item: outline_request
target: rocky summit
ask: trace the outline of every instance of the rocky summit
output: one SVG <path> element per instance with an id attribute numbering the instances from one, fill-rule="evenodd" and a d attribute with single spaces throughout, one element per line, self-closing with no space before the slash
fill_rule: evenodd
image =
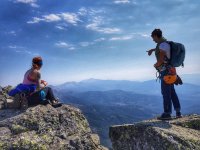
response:
<path id="1" fill-rule="evenodd" d="M 69 150 L 105 150 L 108 149 L 100 145 L 100 141 L 98 135 L 92 133 L 88 123 L 86 119 L 79 109 L 69 105 L 64 105 L 58 108 L 54 108 L 50 105 L 36 105 L 38 106 L 28 108 L 27 110 L 11 109 L 0 109 L 0 149 L 4 149 L 29 150 L 60 150 L 64 149 Z M 4 108 L 6 98 L 10 98 L 5 96 L 6 90 L 1 87 L 0 107 Z"/>
<path id="2" fill-rule="evenodd" d="M 118 125 L 110 127 L 109 134 L 112 144 L 114 150 L 187 150 L 200 150 L 200 115 L 189 115 L 182 118 L 181 118 L 168 121 L 160 121 L 156 119 L 148 120 L 141 122 L 133 124 L 130 124 Z"/>

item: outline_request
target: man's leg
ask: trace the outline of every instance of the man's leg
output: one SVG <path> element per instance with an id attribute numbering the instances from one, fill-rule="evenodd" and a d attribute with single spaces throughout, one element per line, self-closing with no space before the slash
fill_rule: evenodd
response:
<path id="1" fill-rule="evenodd" d="M 181 109 L 180 102 L 175 90 L 174 85 L 172 85 L 171 92 L 171 96 L 173 105 L 176 112 L 177 117 L 179 117 L 180 116 L 181 118 Z"/>
<path id="2" fill-rule="evenodd" d="M 165 80 L 161 80 L 161 90 L 163 97 L 163 101 L 164 113 L 171 115 L 172 111 L 172 107 L 171 94 L 171 89 L 172 87 L 171 86 L 173 85 L 167 84 L 163 81 Z"/>

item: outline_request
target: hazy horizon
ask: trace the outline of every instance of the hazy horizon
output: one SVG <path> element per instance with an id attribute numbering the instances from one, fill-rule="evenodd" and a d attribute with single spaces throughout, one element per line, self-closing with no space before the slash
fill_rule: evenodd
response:
<path id="1" fill-rule="evenodd" d="M 152 40 L 150 36 L 153 29 L 160 28 L 167 39 L 185 44 L 186 50 L 185 68 L 178 68 L 178 74 L 200 74 L 200 65 L 199 60 L 200 52 L 198 49 L 200 46 L 200 31 L 199 27 L 200 23 L 200 15 L 199 11 L 200 5 L 200 1 L 178 0 L 170 0 L 166 1 L 154 0 L 156 1 L 146 0 L 142 1 L 136 0 L 103 0 L 99 1 L 87 0 L 66 0 L 55 1 L 49 0 L 44 1 L 38 0 L 1 0 L 0 21 L 1 21 L 0 28 L 0 65 L 1 69 L 0 76 L 0 85 L 15 85 L 22 82 L 24 74 L 31 66 L 31 61 L 34 56 L 41 56 L 44 61 L 44 65 L 41 71 L 43 79 L 54 85 L 63 83 L 68 81 L 79 81 L 91 78 L 102 79 L 143 81 L 148 80 L 155 79 L 155 70 L 153 66 L 155 59 L 154 55 L 149 57 L 146 52 L 148 49 L 155 48 L 156 44 Z"/>
<path id="2" fill-rule="evenodd" d="M 152 78 L 144 80 L 137 80 L 121 79 L 112 79 L 106 78 L 108 79 L 91 78 L 87 78 L 80 80 L 67 80 L 63 82 L 57 83 L 48 82 L 48 85 L 55 86 L 57 86 L 68 83 L 73 83 L 73 82 L 77 83 L 91 80 L 95 80 L 106 81 L 106 80 L 111 81 L 123 81 L 138 82 L 146 82 L 150 81 L 155 80 L 155 82 L 160 83 L 158 79 L 157 81 L 155 76 L 154 78 Z M 183 79 L 184 83 L 185 83 L 196 85 L 200 85 L 200 81 L 195 81 L 198 80 L 200 78 L 200 74 L 183 74 L 179 76 Z M 10 84 L 7 82 L 4 83 L 6 84 L 1 84 L 0 82 L 0 86 L 4 87 L 5 86 L 12 85 L 10 86 L 15 86 L 20 83 L 22 82 L 18 82 L 15 84 Z M 185 81 L 186 78 L 186 82 Z"/>

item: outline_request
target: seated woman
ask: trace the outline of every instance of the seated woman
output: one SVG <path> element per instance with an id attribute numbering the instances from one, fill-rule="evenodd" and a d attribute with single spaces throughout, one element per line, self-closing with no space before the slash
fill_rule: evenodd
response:
<path id="1" fill-rule="evenodd" d="M 42 58 L 40 57 L 34 57 L 32 60 L 32 68 L 30 69 L 25 73 L 23 83 L 18 85 L 15 89 L 11 90 L 9 93 L 10 96 L 15 96 L 17 93 L 24 92 L 28 95 L 27 98 L 29 107 L 31 105 L 42 104 L 46 104 L 50 103 L 52 106 L 57 107 L 61 106 L 62 104 L 58 102 L 58 99 L 56 99 L 51 88 L 49 87 L 47 87 L 47 82 L 43 80 L 41 80 L 41 75 L 40 70 L 43 64 Z"/>

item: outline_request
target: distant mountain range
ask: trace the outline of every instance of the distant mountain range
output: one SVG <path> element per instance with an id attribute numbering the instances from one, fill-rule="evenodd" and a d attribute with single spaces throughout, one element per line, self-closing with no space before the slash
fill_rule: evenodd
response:
<path id="1" fill-rule="evenodd" d="M 66 92 L 78 92 L 97 91 L 103 91 L 116 90 L 131 91 L 139 94 L 156 95 L 160 95 L 160 86 L 159 79 L 156 83 L 156 80 L 152 80 L 141 82 L 134 81 L 120 80 L 105 80 L 91 79 L 87 79 L 89 80 L 85 80 L 78 82 L 67 82 L 58 86 L 53 87 L 55 88 L 59 91 Z M 175 86 L 177 90 L 178 93 L 184 95 L 190 95 L 190 96 L 199 94 L 200 96 L 199 90 L 200 92 L 200 85 L 198 85 L 198 79 L 196 83 L 197 84 L 186 83 L 183 77 L 183 80 L 184 84 L 180 86 Z"/>
<path id="2" fill-rule="evenodd" d="M 187 74 L 180 76 L 182 77 L 184 82 L 187 83 L 195 84 L 196 85 L 200 85 L 200 74 Z"/>
<path id="3" fill-rule="evenodd" d="M 108 136 L 108 130 L 109 126 L 116 124 L 131 123 L 154 117 L 159 114 L 163 112 L 162 99 L 160 89 L 160 84 L 154 80 L 151 80 L 143 82 L 139 82 L 122 80 L 107 80 L 89 79 L 79 82 L 67 82 L 61 85 L 56 86 L 52 86 L 57 96 L 65 103 L 71 104 L 76 106 L 80 108 L 86 116 L 93 130 L 99 134 L 103 145 L 110 147 L 110 142 Z M 189 83 L 185 83 L 181 86 L 175 86 L 181 102 L 183 114 L 196 113 L 200 113 L 200 85 L 196 84 L 196 85 Z"/>

